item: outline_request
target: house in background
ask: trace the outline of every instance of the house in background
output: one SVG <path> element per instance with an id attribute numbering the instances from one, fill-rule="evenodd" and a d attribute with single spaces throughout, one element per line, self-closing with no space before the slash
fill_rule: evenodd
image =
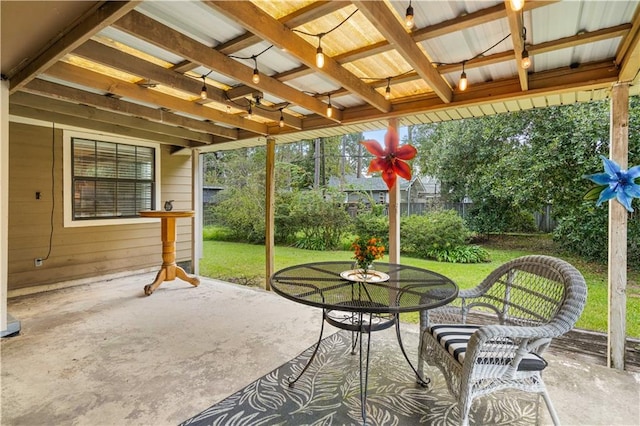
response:
<path id="1" fill-rule="evenodd" d="M 389 191 L 384 181 L 379 176 L 371 177 L 364 177 L 346 176 L 342 178 L 331 177 L 329 181 L 329 187 L 337 189 L 345 193 L 345 201 L 351 214 L 356 214 L 359 205 L 363 204 L 368 210 L 372 204 L 385 205 L 385 215 L 388 211 Z M 427 205 L 428 201 L 436 199 L 439 195 L 440 184 L 434 178 L 414 176 L 410 181 L 399 178 L 397 182 L 400 187 L 400 215 L 419 214 L 423 213 Z"/>

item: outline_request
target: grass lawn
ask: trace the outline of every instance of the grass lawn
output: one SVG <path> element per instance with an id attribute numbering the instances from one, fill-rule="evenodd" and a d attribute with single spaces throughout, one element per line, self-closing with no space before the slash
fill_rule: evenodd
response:
<path id="1" fill-rule="evenodd" d="M 528 254 L 547 254 L 563 258 L 573 264 L 584 276 L 588 286 L 588 298 L 587 305 L 577 325 L 580 328 L 605 332 L 607 330 L 608 298 L 607 269 L 606 265 L 587 263 L 577 259 L 557 253 L 550 238 L 542 236 L 521 237 L 497 237 L 481 245 L 490 252 L 492 261 L 488 263 L 478 264 L 456 264 L 431 261 L 401 256 L 401 263 L 433 270 L 451 278 L 462 288 L 473 287 L 499 265 L 513 258 Z M 200 263 L 200 274 L 205 276 L 242 284 L 264 287 L 265 277 L 265 246 L 239 243 L 212 241 L 204 241 L 204 256 Z M 275 270 L 297 264 L 318 261 L 351 260 L 352 251 L 317 251 L 303 250 L 290 247 L 275 247 Z M 627 336 L 640 338 L 640 271 L 629 271 L 627 289 Z M 417 314 L 403 314 L 402 321 L 417 322 L 418 318 Z M 380 261 L 389 261 L 386 257 Z"/>

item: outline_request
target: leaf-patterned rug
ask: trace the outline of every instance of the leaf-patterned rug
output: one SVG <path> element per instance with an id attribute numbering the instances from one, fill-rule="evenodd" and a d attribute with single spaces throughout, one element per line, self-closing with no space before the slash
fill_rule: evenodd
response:
<path id="1" fill-rule="evenodd" d="M 341 331 L 324 339 L 312 364 L 292 388 L 288 386 L 288 377 L 300 372 L 313 351 L 311 347 L 295 358 L 220 402 L 181 424 L 181 426 L 206 426 L 323 425 L 362 425 L 359 377 L 359 355 L 351 355 L 351 332 Z M 372 333 L 367 402 L 367 425 L 389 426 L 412 425 L 459 425 L 459 414 L 456 402 L 449 393 L 443 377 L 435 367 L 424 370 L 431 381 L 428 388 L 417 386 L 414 374 L 403 357 L 392 329 Z M 539 400 L 536 395 L 517 392 L 493 394 L 474 401 L 470 415 L 470 423 L 477 425 L 536 425 Z M 411 346 L 405 345 L 411 360 L 417 359 L 417 343 Z"/>

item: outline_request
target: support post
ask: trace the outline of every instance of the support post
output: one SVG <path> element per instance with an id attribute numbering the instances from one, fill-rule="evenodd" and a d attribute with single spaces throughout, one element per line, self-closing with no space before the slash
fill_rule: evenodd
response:
<path id="1" fill-rule="evenodd" d="M 192 149 L 192 204 L 191 208 L 196 213 L 192 221 L 192 254 L 191 258 L 192 264 L 192 273 L 199 276 L 199 261 L 203 256 L 203 231 L 203 194 L 203 165 L 201 159 L 201 155 L 199 149 Z"/>
<path id="2" fill-rule="evenodd" d="M 388 254 L 390 263 L 400 263 L 400 210 L 399 206 L 400 198 L 400 178 L 398 178 L 393 188 L 389 188 L 389 210 L 388 214 L 389 218 L 389 247 Z M 395 117 L 389 120 L 389 127 L 392 128 L 398 132 L 398 121 Z"/>
<path id="3" fill-rule="evenodd" d="M 8 290 L 8 245 L 9 187 L 9 91 L 10 83 L 8 80 L 0 81 L 0 337 L 10 336 L 19 332 L 21 327 L 20 322 L 9 315 L 7 306 Z"/>
<path id="4" fill-rule="evenodd" d="M 265 190 L 266 194 L 265 211 L 265 242 L 266 256 L 265 260 L 266 268 L 266 279 L 265 286 L 266 290 L 271 290 L 270 278 L 274 272 L 274 233 L 275 223 L 274 219 L 275 213 L 275 138 L 267 137 L 266 170 L 266 186 Z"/>
<path id="5" fill-rule="evenodd" d="M 627 211 L 621 204 L 614 199 L 609 202 L 608 253 L 608 289 L 609 299 L 608 322 L 608 350 L 607 363 L 610 368 L 624 370 L 624 361 L 626 334 L 626 293 L 627 271 Z M 628 166 L 629 83 L 619 83 L 613 86 L 610 105 L 610 159 L 618 163 L 625 170 Z"/>

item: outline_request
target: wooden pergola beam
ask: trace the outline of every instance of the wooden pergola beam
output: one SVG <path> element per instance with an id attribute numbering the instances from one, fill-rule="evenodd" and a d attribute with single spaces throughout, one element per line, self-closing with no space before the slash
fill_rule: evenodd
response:
<path id="1" fill-rule="evenodd" d="M 511 34 L 511 40 L 514 47 L 513 53 L 516 61 L 516 65 L 520 82 L 521 90 L 526 92 L 529 88 L 528 73 L 521 65 L 523 59 L 522 54 L 525 47 L 525 41 L 523 37 L 524 25 L 522 13 L 513 11 L 509 5 L 509 0 L 504 0 L 505 2 L 507 17 Z"/>
<path id="2" fill-rule="evenodd" d="M 199 94 L 203 85 L 203 82 L 157 65 L 98 42 L 90 40 L 83 45 L 74 50 L 74 54 L 90 60 L 149 80 L 190 94 Z M 233 98 L 225 94 L 225 91 L 207 84 L 207 101 L 225 105 Z M 258 116 L 277 122 L 280 118 L 280 112 L 255 107 L 253 113 Z M 283 112 L 284 123 L 296 129 L 302 129 L 302 124 L 299 118 Z M 196 101 L 202 103 L 201 98 Z"/>
<path id="3" fill-rule="evenodd" d="M 286 49 L 288 53 L 295 57 L 307 66 L 333 80 L 339 85 L 348 89 L 354 94 L 381 111 L 387 112 L 391 110 L 390 102 L 356 76 L 341 66 L 334 59 L 325 55 L 325 65 L 321 68 L 316 65 L 316 46 L 311 45 L 288 27 L 274 19 L 252 3 L 244 1 L 207 1 L 206 3 L 217 11 L 238 22 L 255 34 L 278 47 Z"/>
<path id="4" fill-rule="evenodd" d="M 20 92 L 29 93 L 83 105 L 93 106 L 100 109 L 143 118 L 158 123 L 162 123 L 212 135 L 214 143 L 238 139 L 238 130 L 217 125 L 210 122 L 186 117 L 156 108 L 149 107 L 121 100 L 111 96 L 100 95 L 71 87 L 39 79 L 34 79 L 23 88 Z M 18 93 L 12 95 L 12 101 Z"/>
<path id="5" fill-rule="evenodd" d="M 234 127 L 245 129 L 263 135 L 267 135 L 267 126 L 241 117 L 229 114 L 183 99 L 161 93 L 152 89 L 144 88 L 136 84 L 117 79 L 73 65 L 62 62 L 59 62 L 47 70 L 46 74 L 67 81 L 75 82 L 82 85 L 120 96 L 137 100 L 171 110 L 180 111 Z"/>
<path id="6" fill-rule="evenodd" d="M 272 93 L 277 93 L 279 97 L 321 115 L 326 113 L 326 104 L 287 85 L 269 76 L 261 75 L 260 84 L 252 83 L 253 69 L 244 65 L 196 41 L 137 12 L 133 11 L 113 24 L 117 28 L 183 57 L 195 63 L 225 75 L 257 90 Z M 336 110 L 335 119 L 339 122 L 340 112 Z"/>
<path id="7" fill-rule="evenodd" d="M 140 3 L 139 1 L 119 1 L 117 2 L 104 2 L 95 12 L 80 20 L 76 26 L 71 29 L 54 43 L 53 45 L 48 47 L 38 56 L 21 69 L 14 75 L 10 76 L 10 94 L 14 93 L 51 66 L 58 61 L 68 53 L 72 51 L 94 35 L 128 13 Z"/>
<path id="8" fill-rule="evenodd" d="M 400 54 L 427 83 L 443 102 L 450 103 L 453 97 L 453 92 L 448 84 L 433 66 L 430 61 L 407 32 L 398 20 L 383 2 L 377 2 L 357 0 L 353 2 L 369 21 L 377 23 L 377 30 L 388 40 L 392 43 Z"/>
<path id="9" fill-rule="evenodd" d="M 207 145 L 214 142 L 213 135 L 198 132 L 175 126 L 171 126 L 154 122 L 133 116 L 99 109 L 92 107 L 22 92 L 19 92 L 12 95 L 11 100 L 11 105 L 18 105 L 72 116 L 87 119 L 95 120 L 99 122 L 137 129 L 152 133 L 171 136 L 200 143 Z"/>
<path id="10" fill-rule="evenodd" d="M 640 64 L 640 9 L 637 10 L 632 23 L 632 28 L 623 40 L 616 55 L 616 63 L 620 69 L 620 76 L 619 81 L 623 82 L 635 80 L 638 76 L 638 64 Z"/>

